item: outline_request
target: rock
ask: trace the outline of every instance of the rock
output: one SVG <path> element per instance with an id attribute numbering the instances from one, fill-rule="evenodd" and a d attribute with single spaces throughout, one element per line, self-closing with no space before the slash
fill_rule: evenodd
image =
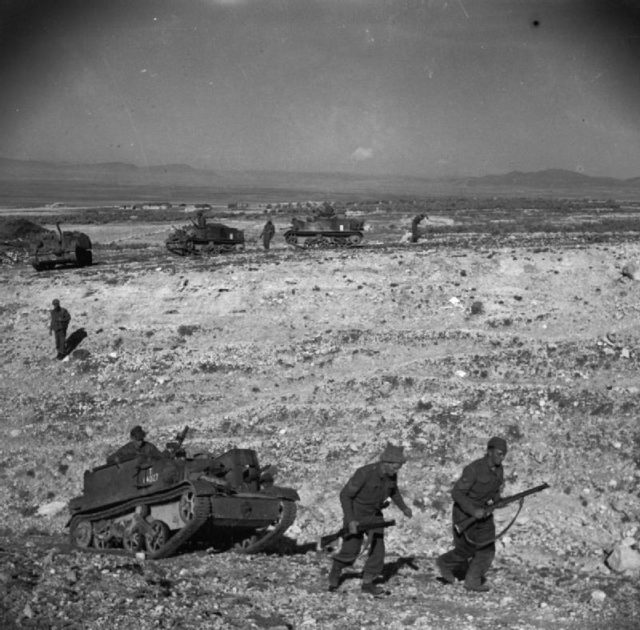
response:
<path id="1" fill-rule="evenodd" d="M 607 597 L 605 592 L 601 590 L 595 590 L 591 592 L 591 600 L 597 603 L 603 603 L 606 598 Z"/>
<path id="2" fill-rule="evenodd" d="M 626 545 L 619 544 L 614 547 L 612 552 L 608 557 L 606 561 L 607 566 L 614 571 L 619 572 L 628 572 L 633 573 L 640 572 L 640 553 Z"/>
<path id="3" fill-rule="evenodd" d="M 630 262 L 625 264 L 622 268 L 621 273 L 623 277 L 627 277 L 632 280 L 634 280 L 638 272 L 638 268 L 637 264 L 633 262 Z"/>
<path id="4" fill-rule="evenodd" d="M 39 506 L 37 510 L 37 515 L 42 516 L 52 516 L 57 514 L 66 509 L 67 505 L 67 501 L 55 501 Z"/>

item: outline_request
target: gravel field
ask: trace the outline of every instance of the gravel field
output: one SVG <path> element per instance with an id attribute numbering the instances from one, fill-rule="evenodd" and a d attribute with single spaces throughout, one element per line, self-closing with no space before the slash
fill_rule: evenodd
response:
<path id="1" fill-rule="evenodd" d="M 378 232 L 367 233 L 365 248 L 298 251 L 285 249 L 279 231 L 273 252 L 263 252 L 251 241 L 244 253 L 196 260 L 171 257 L 158 239 L 162 226 L 138 224 L 134 231 L 114 226 L 85 227 L 95 244 L 93 267 L 36 272 L 26 265 L 0 266 L 2 330 L 5 341 L 0 371 L 1 504 L 6 508 L 0 533 L 0 621 L 5 628 L 386 628 L 630 629 L 640 627 L 640 568 L 614 571 L 608 558 L 614 549 L 624 549 L 631 561 L 640 557 L 640 445 L 638 365 L 640 361 L 640 285 L 622 267 L 640 259 L 640 245 L 622 234 L 594 240 L 590 235 L 534 234 L 503 238 L 466 234 L 403 245 Z M 134 423 L 144 425 L 152 442 L 162 446 L 188 423 L 187 451 L 221 452 L 233 446 L 256 449 L 262 462 L 277 465 L 277 483 L 299 489 L 298 518 L 276 552 L 249 556 L 194 548 L 167 560 L 152 561 L 111 554 L 83 553 L 67 545 L 67 501 L 81 493 L 83 475 L 124 441 Z M 511 446 L 505 463 L 507 495 L 547 481 L 552 488 L 527 500 L 517 523 L 499 543 L 489 594 L 468 594 L 462 587 L 439 582 L 432 560 L 449 547 L 450 489 L 464 465 L 482 454 L 488 437 L 502 434 Z M 382 583 L 389 595 L 376 600 L 359 593 L 358 564 L 337 593 L 325 592 L 330 557 L 314 548 L 318 537 L 340 525 L 339 490 L 356 467 L 375 460 L 388 440 L 404 445 L 408 458 L 398 480 L 415 516 L 409 521 L 392 507 L 385 514 L 398 522 L 387 534 L 388 556 Z M 56 362 L 53 341 L 48 335 L 48 308 L 56 296 L 72 315 L 70 332 L 82 326 L 89 334 L 68 361 Z M 248 219 L 241 226 L 256 238 L 262 222 Z M 509 507 L 497 515 L 504 525 L 514 512 Z"/>

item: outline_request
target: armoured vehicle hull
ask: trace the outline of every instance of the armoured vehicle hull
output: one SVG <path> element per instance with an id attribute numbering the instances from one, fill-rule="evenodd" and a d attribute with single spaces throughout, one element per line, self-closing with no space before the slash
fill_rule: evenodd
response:
<path id="1" fill-rule="evenodd" d="M 283 233 L 285 240 L 291 246 L 304 248 L 327 247 L 351 247 L 359 245 L 363 238 L 363 232 L 364 222 L 349 218 L 337 216 L 325 217 L 327 218 L 313 217 L 303 220 L 293 217 L 292 222 L 292 228 Z"/>
<path id="2" fill-rule="evenodd" d="M 120 549 L 131 553 L 145 551 L 148 557 L 159 558 L 170 556 L 187 543 L 196 541 L 217 549 L 235 548 L 241 552 L 252 553 L 266 549 L 280 538 L 295 519 L 298 494 L 294 489 L 274 486 L 272 478 L 261 470 L 255 451 L 247 449 L 233 449 L 218 457 L 202 456 L 178 458 L 174 457 L 143 461 L 136 459 L 117 464 L 101 466 L 85 472 L 83 494 L 69 502 L 71 517 L 69 524 L 71 541 L 74 546 L 85 549 Z"/>
<path id="3" fill-rule="evenodd" d="M 239 248 L 243 248 L 245 243 L 244 231 L 218 223 L 210 223 L 202 226 L 194 225 L 175 228 L 166 240 L 165 245 L 170 252 L 183 256 L 193 256 L 203 254 L 215 254 L 233 251 Z"/>
<path id="4" fill-rule="evenodd" d="M 32 253 L 30 261 L 33 267 L 39 271 L 47 269 L 52 269 L 58 266 L 87 266 L 92 264 L 92 244 L 90 239 L 86 234 L 76 231 L 61 231 L 57 223 L 58 234 L 51 231 L 39 235 L 34 239 Z"/>

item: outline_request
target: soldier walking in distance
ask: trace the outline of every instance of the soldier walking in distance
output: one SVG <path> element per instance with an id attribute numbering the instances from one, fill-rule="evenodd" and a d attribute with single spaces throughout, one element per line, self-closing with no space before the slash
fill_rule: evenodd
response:
<path id="1" fill-rule="evenodd" d="M 378 462 L 358 468 L 341 491 L 340 497 L 344 518 L 344 525 L 350 533 L 343 538 L 342 548 L 333 558 L 333 563 L 329 576 L 329 591 L 339 588 L 341 572 L 344 568 L 353 564 L 358 557 L 363 542 L 364 534 L 358 532 L 358 521 L 382 516 L 382 511 L 389 497 L 407 518 L 412 518 L 412 511 L 405 503 L 397 486 L 397 474 L 406 460 L 402 448 L 388 443 Z M 369 532 L 370 542 L 368 558 L 365 562 L 362 579 L 362 591 L 378 597 L 384 591 L 372 582 L 383 571 L 385 550 L 383 529 L 374 529 Z"/>
<path id="2" fill-rule="evenodd" d="M 65 355 L 65 350 L 67 329 L 70 321 L 70 314 L 66 309 L 60 306 L 60 302 L 57 298 L 52 301 L 53 308 L 50 312 L 50 318 L 51 316 L 49 331 L 50 335 L 55 335 L 55 341 L 58 361 L 59 360 L 63 359 Z"/>
<path id="3" fill-rule="evenodd" d="M 448 583 L 453 583 L 456 577 L 464 577 L 464 586 L 468 591 L 490 591 L 490 586 L 485 580 L 485 576 L 493 561 L 495 554 L 495 526 L 492 513 L 487 514 L 485 508 L 500 499 L 500 495 L 504 480 L 502 462 L 507 452 L 507 443 L 503 438 L 493 437 L 488 441 L 486 454 L 481 458 L 474 461 L 464 468 L 461 476 L 455 484 L 451 493 L 454 501 L 452 517 L 454 526 L 453 531 L 453 549 L 438 557 L 436 563 L 443 579 Z M 478 519 L 460 535 L 455 528 L 455 524 L 471 516 Z"/>
<path id="4" fill-rule="evenodd" d="M 135 425 L 130 432 L 130 441 L 115 452 L 107 457 L 107 464 L 116 464 L 140 457 L 154 459 L 160 459 L 164 455 L 151 443 L 145 441 L 146 433 L 140 425 Z"/>
<path id="5" fill-rule="evenodd" d="M 270 242 L 275 234 L 275 228 L 271 220 L 272 219 L 268 219 L 259 237 L 263 239 L 263 245 L 265 250 L 269 250 L 270 246 Z"/>
<path id="6" fill-rule="evenodd" d="M 419 231 L 418 226 L 421 221 L 426 218 L 426 214 L 419 214 L 421 215 L 416 215 L 412 221 L 411 228 L 411 242 L 417 243 L 419 239 Z"/>

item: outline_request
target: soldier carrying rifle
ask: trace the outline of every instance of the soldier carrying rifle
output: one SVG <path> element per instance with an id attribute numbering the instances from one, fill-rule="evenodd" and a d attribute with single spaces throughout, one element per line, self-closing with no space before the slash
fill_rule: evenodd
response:
<path id="1" fill-rule="evenodd" d="M 389 497 L 407 518 L 411 518 L 413 512 L 405 503 L 397 486 L 397 474 L 406 460 L 403 453 L 403 448 L 388 443 L 378 462 L 357 469 L 339 494 L 344 517 L 345 534 L 340 552 L 334 555 L 332 567 L 329 576 L 329 590 L 334 591 L 339 587 L 341 573 L 344 568 L 353 564 L 358 557 L 364 538 L 363 529 L 360 525 L 382 517 L 382 511 Z M 374 579 L 383 571 L 385 550 L 383 527 L 369 529 L 369 542 L 368 557 L 365 563 L 362 578 L 362 591 L 375 596 L 381 595 L 384 591 L 374 583 Z"/>

